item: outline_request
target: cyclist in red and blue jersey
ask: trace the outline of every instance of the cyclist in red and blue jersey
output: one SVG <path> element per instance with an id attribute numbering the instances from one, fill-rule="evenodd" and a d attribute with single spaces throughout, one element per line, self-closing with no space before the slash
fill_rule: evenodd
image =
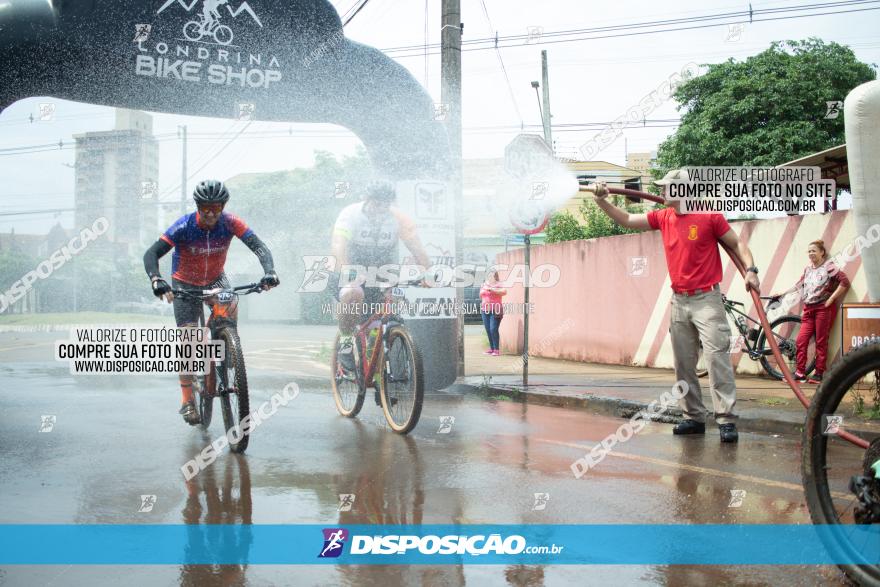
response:
<path id="1" fill-rule="evenodd" d="M 223 270 L 232 237 L 238 237 L 258 257 L 265 274 L 260 283 L 266 290 L 280 284 L 274 268 L 271 252 L 242 219 L 223 210 L 230 197 L 229 191 L 221 181 L 208 180 L 198 183 L 193 195 L 198 211 L 180 217 L 144 254 L 144 267 L 151 280 L 154 295 L 173 304 L 177 327 L 197 326 L 203 302 L 191 299 L 175 298 L 170 285 L 159 274 L 159 259 L 173 249 L 172 266 L 172 283 L 174 288 L 199 292 L 206 289 L 230 287 Z M 180 412 L 187 423 L 194 425 L 199 423 L 199 416 L 194 404 L 191 375 L 180 375 L 182 405 Z"/>

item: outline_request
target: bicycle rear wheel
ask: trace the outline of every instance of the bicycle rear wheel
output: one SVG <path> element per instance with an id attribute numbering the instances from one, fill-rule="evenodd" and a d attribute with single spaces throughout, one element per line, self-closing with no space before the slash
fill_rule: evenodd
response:
<path id="1" fill-rule="evenodd" d="M 851 525 L 865 520 L 859 509 L 860 502 L 850 488 L 850 480 L 856 475 L 873 476 L 870 466 L 880 458 L 880 440 L 875 439 L 867 450 L 839 437 L 828 429 L 830 416 L 842 417 L 841 428 L 866 441 L 871 434 L 860 430 L 872 419 L 880 417 L 880 345 L 870 345 L 847 355 L 827 375 L 810 405 L 803 434 L 802 474 L 807 503 L 814 524 L 838 524 Z M 830 550 L 858 560 L 859 554 L 871 551 L 876 552 L 877 544 L 867 544 L 852 532 L 846 532 L 846 526 L 841 526 L 841 532 L 835 534 L 834 544 L 826 544 Z M 850 578 L 860 584 L 880 585 L 880 565 L 839 565 Z M 874 413 L 864 412 L 864 400 L 866 393 L 875 400 Z M 880 482 L 874 480 L 876 491 L 874 497 L 880 501 Z M 879 517 L 873 523 L 880 523 Z"/>
<path id="2" fill-rule="evenodd" d="M 359 366 L 352 372 L 346 371 L 338 361 L 338 353 L 341 334 L 337 333 L 334 343 L 331 361 L 331 383 L 335 402 L 339 413 L 346 417 L 353 418 L 359 413 L 363 405 L 365 396 L 365 386 L 363 382 Z M 356 347 L 353 354 L 358 355 Z"/>
<path id="3" fill-rule="evenodd" d="M 386 336 L 386 352 L 382 359 L 383 373 L 380 379 L 380 395 L 382 407 L 387 421 L 392 430 L 400 434 L 405 434 L 412 430 L 418 422 L 422 407 L 424 390 L 422 361 L 421 356 L 410 335 L 402 326 L 394 326 L 388 329 Z"/>
<path id="4" fill-rule="evenodd" d="M 796 371 L 796 342 L 801 326 L 801 318 L 797 316 L 783 316 L 771 322 L 771 330 L 778 345 L 783 359 L 792 373 Z M 756 343 L 756 350 L 761 353 L 760 360 L 762 366 L 767 373 L 776 380 L 783 380 L 782 370 L 776 358 L 772 353 L 762 328 Z M 812 341 L 809 346 L 807 364 L 804 375 L 809 375 L 815 369 L 815 345 Z"/>
<path id="5" fill-rule="evenodd" d="M 192 383 L 196 408 L 200 417 L 200 424 L 201 428 L 205 429 L 209 428 L 212 419 L 214 394 L 216 387 L 216 376 L 212 377 L 209 376 L 213 368 L 210 362 L 206 360 L 203 374 L 194 374 Z M 204 318 L 202 314 L 199 317 L 199 327 L 204 327 Z"/>
<path id="6" fill-rule="evenodd" d="M 249 413 L 249 400 L 247 379 L 242 349 L 238 334 L 234 328 L 227 326 L 219 329 L 218 338 L 224 342 L 225 348 L 225 355 L 222 361 L 215 366 L 217 391 L 220 398 L 220 402 L 225 428 L 230 439 L 229 447 L 232 452 L 241 453 L 248 447 L 250 430 L 242 429 L 241 422 Z"/>

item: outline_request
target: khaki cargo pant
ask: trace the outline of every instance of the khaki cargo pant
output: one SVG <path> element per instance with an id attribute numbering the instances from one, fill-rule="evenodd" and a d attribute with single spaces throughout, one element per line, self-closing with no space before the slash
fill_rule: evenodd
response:
<path id="1" fill-rule="evenodd" d="M 731 331 L 723 306 L 720 291 L 713 290 L 690 296 L 673 293 L 670 329 L 676 378 L 687 383 L 689 392 L 678 402 L 686 418 L 705 423 L 707 411 L 702 399 L 702 393 L 696 371 L 700 341 L 703 347 L 704 355 L 709 374 L 709 383 L 716 423 L 721 424 L 735 422 L 736 416 L 733 412 L 736 401 L 736 389 L 734 372 L 729 351 Z"/>

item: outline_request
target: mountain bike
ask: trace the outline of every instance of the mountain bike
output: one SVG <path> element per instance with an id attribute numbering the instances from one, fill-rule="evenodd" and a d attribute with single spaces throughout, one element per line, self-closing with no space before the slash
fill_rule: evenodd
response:
<path id="1" fill-rule="evenodd" d="M 217 288 L 199 292 L 177 289 L 172 289 L 173 294 L 182 298 L 201 300 L 210 306 L 211 311 L 206 325 L 203 314 L 199 316 L 199 326 L 206 326 L 210 332 L 211 339 L 224 341 L 224 357 L 198 374 L 193 375 L 193 393 L 202 428 L 207 429 L 211 423 L 214 397 L 219 397 L 224 426 L 230 439 L 230 451 L 237 453 L 243 453 L 248 445 L 250 430 L 241 430 L 240 423 L 249 413 L 249 400 L 247 378 L 242 348 L 236 326 L 238 296 L 264 291 L 259 282 L 231 288 Z M 231 430 L 236 430 L 237 434 L 231 434 Z"/>
<path id="2" fill-rule="evenodd" d="M 196 42 L 207 36 L 213 37 L 214 41 L 218 44 L 223 45 L 229 45 L 233 39 L 233 33 L 230 27 L 220 24 L 216 19 L 208 20 L 204 16 L 200 16 L 200 20 L 195 20 L 187 22 L 184 26 L 184 35 L 188 40 Z"/>
<path id="3" fill-rule="evenodd" d="M 751 360 L 760 361 L 765 372 L 773 378 L 779 380 L 783 379 L 782 371 L 777 364 L 760 323 L 736 307 L 746 307 L 743 303 L 731 300 L 722 294 L 723 305 L 730 322 L 734 324 L 741 337 L 743 350 Z M 792 372 L 796 371 L 796 357 L 797 353 L 796 342 L 801 327 L 801 317 L 793 315 L 785 315 L 771 322 L 771 329 L 783 357 Z M 708 374 L 708 368 L 703 353 L 701 344 L 697 366 L 697 375 L 702 378 Z M 815 369 L 815 360 L 814 343 L 811 343 L 808 353 L 809 360 L 804 375 L 809 375 Z M 759 299 L 775 301 L 779 298 L 763 297 Z M 755 328 L 750 328 L 749 322 L 754 324 Z"/>
<path id="4" fill-rule="evenodd" d="M 862 557 L 869 553 L 875 557 L 880 546 L 875 535 L 871 538 L 859 534 L 855 525 L 880 524 L 880 344 L 869 344 L 847 354 L 827 374 L 810 404 L 803 433 L 802 474 L 808 508 L 813 524 L 840 524 L 833 533 L 833 540 L 827 537 L 826 545 L 831 551 L 858 564 L 839 565 L 849 578 L 861 585 L 880 585 L 880 565 L 870 564 Z"/>
<path id="5" fill-rule="evenodd" d="M 356 417 L 362 408 L 368 386 L 374 388 L 389 427 L 398 434 L 406 434 L 414 428 L 419 419 L 423 403 L 424 387 L 424 374 L 421 354 L 405 326 L 402 318 L 394 310 L 395 305 L 405 299 L 401 287 L 382 286 L 384 302 L 377 310 L 361 320 L 353 336 L 355 369 L 349 372 L 338 360 L 340 337 L 337 333 L 331 360 L 332 386 L 335 403 L 340 414 L 350 418 Z M 399 284 L 400 286 L 417 285 L 413 281 Z"/>

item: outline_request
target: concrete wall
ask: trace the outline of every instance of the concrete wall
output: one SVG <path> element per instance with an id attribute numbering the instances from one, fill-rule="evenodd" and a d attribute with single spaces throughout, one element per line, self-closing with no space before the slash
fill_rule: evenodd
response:
<path id="1" fill-rule="evenodd" d="M 612 364 L 672 367 L 673 361 L 668 327 L 672 293 L 659 231 L 650 231 L 638 234 L 567 242 L 532 247 L 531 267 L 546 263 L 560 267 L 560 279 L 557 285 L 547 288 L 532 287 L 529 294 L 535 310 L 530 319 L 530 353 L 536 356 Z M 808 261 L 806 251 L 809 242 L 822 238 L 832 256 L 847 246 L 856 236 L 852 214 L 848 210 L 826 214 L 732 223 L 732 228 L 749 244 L 761 273 L 762 293 L 779 293 L 796 283 Z M 724 271 L 721 289 L 732 299 L 747 303 L 746 308 L 751 317 L 757 316 L 742 279 L 725 253 L 721 251 Z M 501 324 L 501 345 L 504 352 L 522 352 L 522 316 L 508 312 Z M 843 268 L 853 284 L 844 302 L 867 301 L 867 284 L 860 257 Z M 761 369 L 758 363 L 737 354 L 733 360 L 740 373 L 759 373 Z M 522 285 L 513 285 L 503 300 L 507 303 L 522 303 L 524 291 Z M 498 256 L 498 263 L 523 263 L 523 248 Z M 840 322 L 838 318 L 829 346 L 830 356 L 836 354 L 840 345 Z M 633 258 L 647 259 L 646 269 L 640 274 L 632 268 Z M 788 312 L 799 314 L 802 307 L 796 306 Z"/>

